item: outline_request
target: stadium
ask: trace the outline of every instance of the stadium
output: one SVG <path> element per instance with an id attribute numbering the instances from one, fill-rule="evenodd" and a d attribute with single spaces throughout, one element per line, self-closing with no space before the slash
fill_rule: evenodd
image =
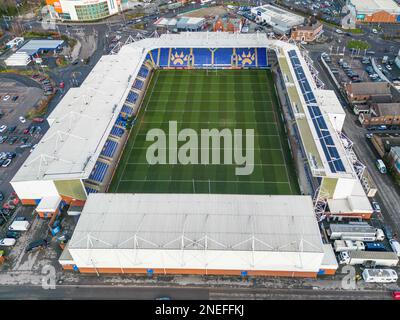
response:
<path id="1" fill-rule="evenodd" d="M 57 213 L 59 204 L 85 204 L 72 237 L 59 260 L 64 269 L 92 273 L 188 274 L 310 276 L 335 273 L 337 266 L 331 247 L 323 243 L 317 222 L 326 216 L 346 216 L 369 218 L 372 210 L 340 133 L 344 120 L 344 112 L 334 92 L 320 88 L 303 55 L 293 43 L 268 38 L 265 34 L 197 33 L 168 34 L 124 45 L 117 54 L 103 56 L 79 88 L 70 89 L 48 118 L 50 129 L 11 181 L 12 185 L 23 204 L 48 208 L 41 216 L 48 218 Z M 170 157 L 168 163 L 149 164 L 146 153 L 154 140 L 149 139 L 149 132 L 171 130 L 171 123 L 176 124 L 175 140 L 169 138 L 169 148 L 180 149 L 184 143 L 180 133 L 216 129 L 231 132 L 252 130 L 254 156 L 251 175 L 236 175 L 237 163 L 193 160 L 183 164 Z M 223 141 L 226 150 L 232 150 L 232 145 Z M 198 142 L 197 150 L 209 149 Z M 210 150 L 215 149 L 220 146 L 212 144 Z M 217 158 L 227 157 L 217 152 Z"/>

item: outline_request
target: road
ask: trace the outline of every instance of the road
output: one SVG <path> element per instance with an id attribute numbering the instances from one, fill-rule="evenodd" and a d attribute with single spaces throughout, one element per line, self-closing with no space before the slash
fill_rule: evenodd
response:
<path id="1" fill-rule="evenodd" d="M 378 192 L 376 198 L 381 205 L 384 218 L 399 234 L 400 231 L 400 196 L 399 187 L 394 182 L 392 178 L 388 175 L 383 175 L 379 173 L 375 166 L 375 161 L 378 157 L 373 150 L 368 139 L 366 139 L 365 135 L 368 131 L 357 124 L 357 117 L 348 107 L 347 103 L 334 85 L 322 66 L 319 58 L 321 51 L 321 49 L 315 46 L 311 46 L 306 49 L 310 49 L 310 55 L 314 62 L 314 65 L 319 72 L 319 77 L 324 83 L 326 89 L 334 90 L 346 112 L 346 116 L 343 128 L 343 132 L 354 142 L 353 150 L 354 150 L 358 158 L 367 168 L 375 183 L 378 187 Z"/>
<path id="2" fill-rule="evenodd" d="M 133 300 L 139 299 L 144 300 L 152 300 L 158 297 L 169 297 L 173 300 L 237 300 L 244 299 L 249 300 L 260 299 L 306 300 L 313 299 L 322 300 L 386 300 L 391 299 L 391 291 L 353 290 L 323 290 L 303 289 L 267 289 L 219 288 L 183 287 L 145 287 L 131 286 L 133 287 L 102 285 L 98 286 L 68 285 L 59 285 L 53 290 L 45 290 L 40 286 L 0 286 L 0 299 L 28 299 L 32 300 L 43 299 L 64 299 L 68 300 L 91 299 L 105 299 L 124 300 L 128 299 Z"/>

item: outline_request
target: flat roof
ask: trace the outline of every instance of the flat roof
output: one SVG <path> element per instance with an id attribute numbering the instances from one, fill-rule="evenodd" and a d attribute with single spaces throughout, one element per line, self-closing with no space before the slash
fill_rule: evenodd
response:
<path id="1" fill-rule="evenodd" d="M 307 153 L 308 160 L 313 171 L 313 175 L 334 178 L 357 178 L 352 165 L 346 153 L 338 135 L 329 119 L 327 111 L 331 108 L 339 112 L 339 107 L 340 103 L 335 95 L 328 91 L 318 89 L 309 69 L 298 48 L 287 43 L 287 45 L 282 45 L 283 50 L 279 51 L 278 59 L 287 89 L 292 109 L 295 115 L 302 141 Z M 314 106 L 320 109 L 321 113 L 320 117 L 322 118 L 327 128 L 323 130 L 327 132 L 332 139 L 329 145 L 335 148 L 344 167 L 341 171 L 337 170 L 333 171 L 329 164 L 329 162 L 320 140 L 319 133 L 317 130 L 315 122 L 316 117 L 311 114 L 308 106 Z M 289 51 L 296 54 L 299 64 L 295 67 L 291 61 L 289 55 Z M 301 68 L 301 73 L 304 78 L 301 87 L 296 75 L 296 69 L 298 73 Z M 306 102 L 305 97 L 312 93 L 316 102 Z M 327 107 L 328 102 L 337 106 Z M 305 82 L 309 87 L 305 89 Z"/>
<path id="2" fill-rule="evenodd" d="M 84 179 L 88 178 L 115 122 L 143 61 L 145 57 L 142 48 L 131 46 L 124 46 L 121 50 L 119 55 L 108 55 L 102 57 L 79 88 L 71 88 L 48 117 L 50 127 L 37 146 L 24 163 L 13 178 L 12 182 L 23 181 L 49 180 Z"/>
<path id="3" fill-rule="evenodd" d="M 42 40 L 30 40 L 17 51 L 20 52 L 25 52 L 30 55 L 35 55 L 38 51 L 43 50 L 54 50 L 56 49 L 64 43 L 64 40 L 46 40 L 48 39 Z"/>
<path id="4" fill-rule="evenodd" d="M 314 212 L 311 196 L 230 195 L 211 194 L 90 194 L 69 244 L 70 249 L 161 249 L 216 250 L 245 251 L 302 252 L 323 253 L 322 241 Z"/>
<path id="5" fill-rule="evenodd" d="M 356 7 L 357 13 L 362 14 L 371 14 L 375 12 L 382 11 L 382 10 L 387 12 L 396 14 L 400 13 L 400 6 L 393 0 L 351 0 L 351 3 Z"/>
<path id="6" fill-rule="evenodd" d="M 251 8 L 251 12 L 255 12 L 259 11 L 260 12 L 264 15 L 266 15 L 272 18 L 277 21 L 292 25 L 298 24 L 302 24 L 304 21 L 304 17 L 301 16 L 293 13 L 284 9 L 267 4 L 262 6 Z"/>

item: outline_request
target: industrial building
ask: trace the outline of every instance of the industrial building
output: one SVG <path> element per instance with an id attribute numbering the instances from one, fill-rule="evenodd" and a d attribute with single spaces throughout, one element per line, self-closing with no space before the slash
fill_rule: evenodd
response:
<path id="1" fill-rule="evenodd" d="M 85 273 L 199 274 L 210 275 L 315 277 L 319 273 L 332 273 L 338 268 L 332 260 L 333 250 L 323 246 L 311 199 L 307 196 L 222 195 L 218 194 L 90 194 L 71 239 L 59 260 L 65 269 L 73 269 Z"/>
<path id="2" fill-rule="evenodd" d="M 47 7 L 51 16 L 56 19 L 76 21 L 86 21 L 102 19 L 122 11 L 125 4 L 128 3 L 128 0 L 93 0 L 89 1 L 85 0 L 46 0 Z"/>
<path id="3" fill-rule="evenodd" d="M 305 18 L 280 8 L 267 4 L 269 5 L 265 5 L 251 8 L 251 13 L 256 16 L 256 21 L 260 23 L 265 23 L 273 27 L 273 31 L 279 34 L 288 34 L 293 27 L 304 24 Z"/>
<path id="4" fill-rule="evenodd" d="M 64 44 L 64 40 L 49 40 L 46 39 L 42 40 L 30 40 L 26 43 L 13 54 L 8 57 L 5 61 L 6 66 L 25 66 L 29 64 L 33 60 L 35 56 L 44 52 L 56 52 L 61 49 Z"/>
<path id="5" fill-rule="evenodd" d="M 351 6 L 355 8 L 356 14 L 356 18 L 358 22 L 371 23 L 400 23 L 400 5 L 393 0 L 349 0 L 346 6 Z"/>

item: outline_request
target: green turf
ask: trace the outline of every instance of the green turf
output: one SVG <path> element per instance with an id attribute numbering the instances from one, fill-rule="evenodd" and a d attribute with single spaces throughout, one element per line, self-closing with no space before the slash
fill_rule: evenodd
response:
<path id="1" fill-rule="evenodd" d="M 246 194 L 299 194 L 299 189 L 283 126 L 272 78 L 271 72 L 267 70 L 159 70 L 154 73 L 136 123 L 133 128 L 108 192 L 201 193 Z M 168 132 L 168 121 L 177 121 L 179 130 L 188 127 L 200 133 L 200 129 L 254 129 L 255 134 L 254 147 L 254 170 L 251 175 L 243 176 L 235 174 L 236 164 L 229 165 L 179 164 L 174 165 L 166 164 L 149 165 L 146 160 L 146 149 L 154 142 L 146 141 L 146 133 L 153 128 L 159 128 Z M 180 142 L 179 146 L 185 142 Z"/>

